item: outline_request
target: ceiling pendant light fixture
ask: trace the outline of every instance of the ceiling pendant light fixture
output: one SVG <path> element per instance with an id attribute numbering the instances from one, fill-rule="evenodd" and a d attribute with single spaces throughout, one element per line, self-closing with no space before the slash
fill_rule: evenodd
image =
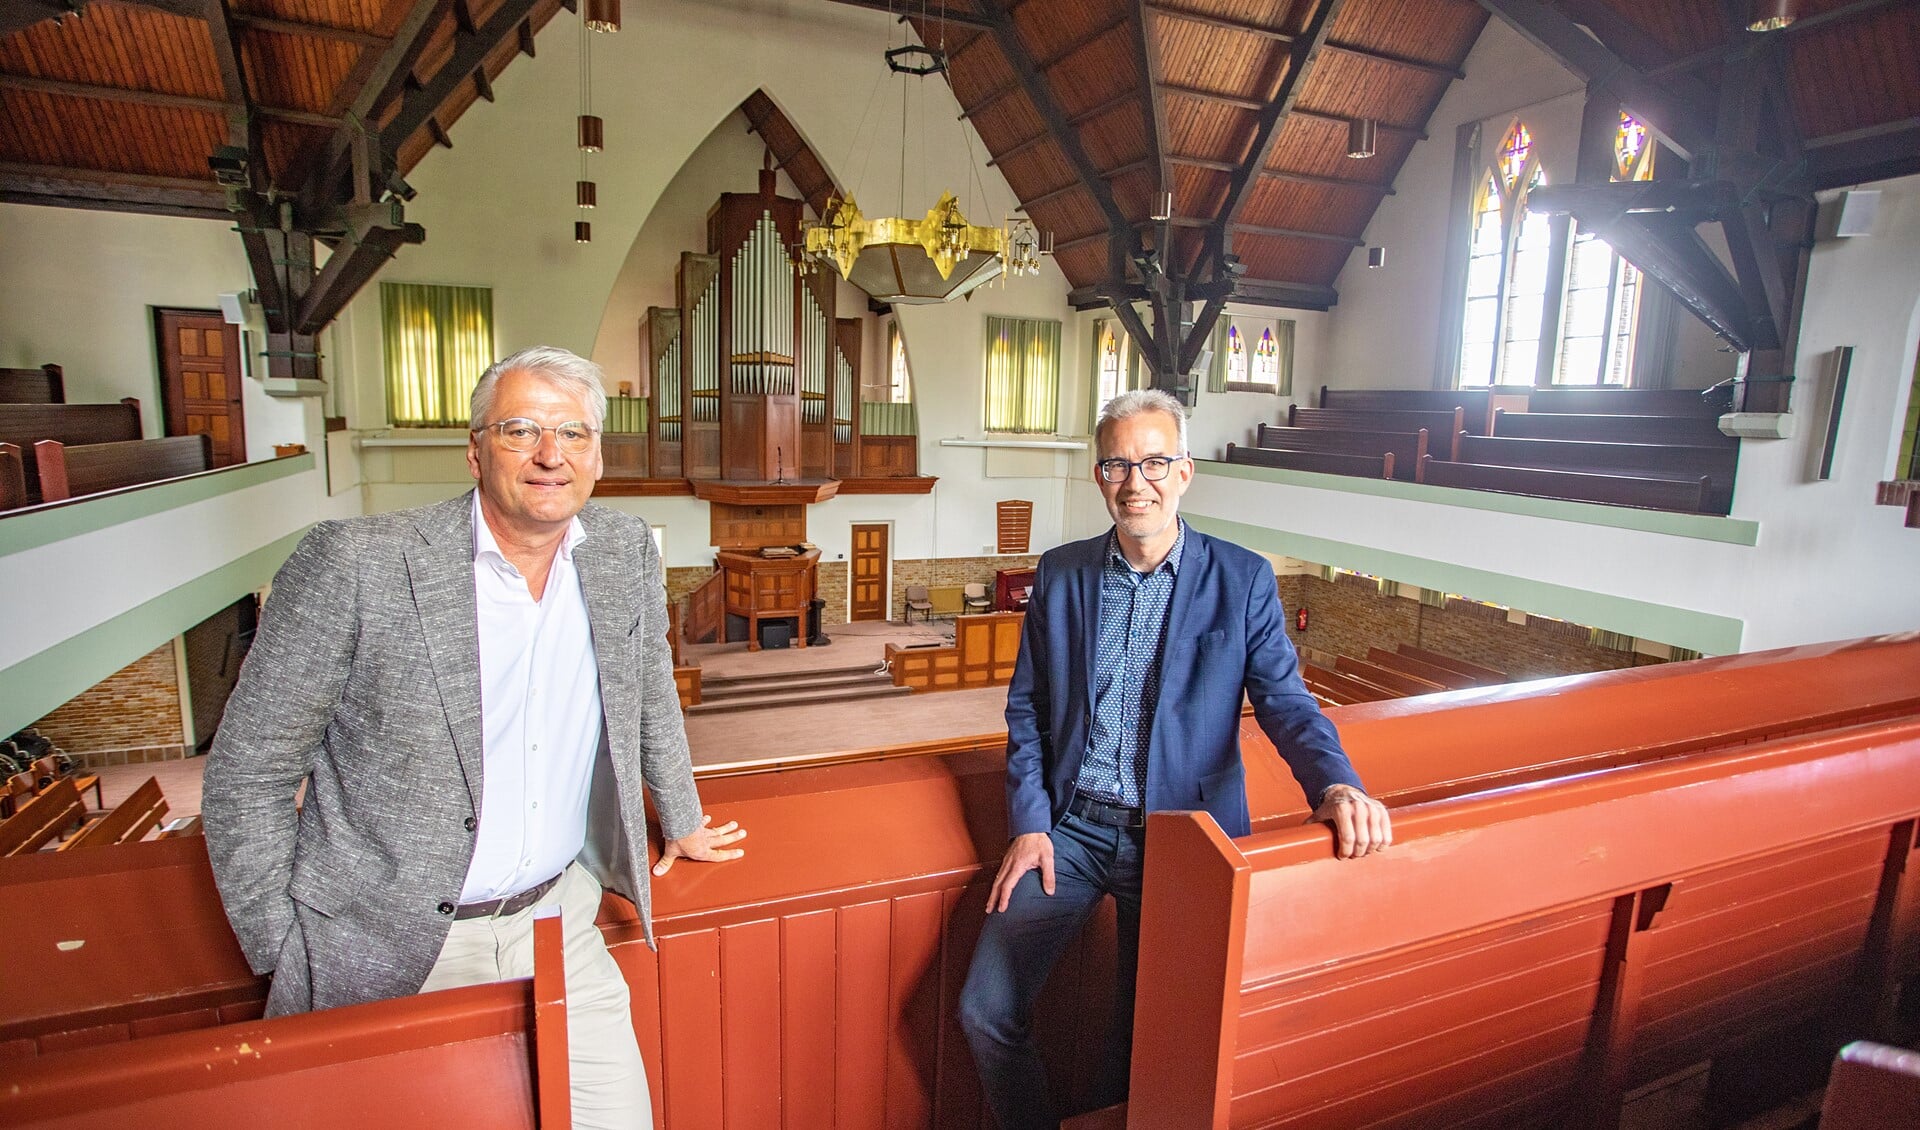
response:
<path id="1" fill-rule="evenodd" d="M 1349 121 L 1348 133 L 1347 154 L 1349 158 L 1360 159 L 1371 158 L 1376 154 L 1378 125 L 1375 119 L 1360 118 Z"/>
<path id="2" fill-rule="evenodd" d="M 621 7 L 620 0 L 585 0 L 584 11 L 584 21 L 587 29 L 598 33 L 609 34 L 619 32 L 621 25 Z"/>
<path id="3" fill-rule="evenodd" d="M 888 69 L 901 77 L 900 212 L 894 216 L 869 219 L 862 213 L 851 192 L 835 193 L 821 218 L 803 225 L 804 253 L 812 262 L 828 265 L 879 302 L 933 305 L 965 296 L 991 279 L 1036 274 L 1041 257 L 1051 252 L 1051 244 L 1023 214 L 1010 216 L 1002 228 L 968 222 L 953 191 L 945 191 L 923 217 L 910 217 L 904 209 L 907 172 L 907 100 L 912 87 L 907 79 L 945 73 L 946 55 L 940 47 L 909 44 L 885 52 Z M 960 127 L 971 159 L 971 138 Z"/>
<path id="4" fill-rule="evenodd" d="M 1797 14 L 1795 0 L 1752 0 L 1749 6 L 1749 21 L 1746 28 L 1751 32 L 1768 32 L 1782 29 L 1794 22 Z"/>
<path id="5" fill-rule="evenodd" d="M 601 119 L 591 113 L 591 31 L 617 31 L 619 24 L 619 0 L 599 0 L 598 4 L 590 1 L 584 10 L 580 38 L 580 110 L 577 120 L 577 146 L 580 152 L 580 173 L 576 185 L 576 205 L 582 214 L 573 227 L 576 243 L 591 243 L 591 225 L 585 218 L 585 212 L 597 206 L 597 184 L 590 178 L 589 155 L 604 149 L 604 125 Z M 599 27 L 595 20 L 608 25 Z"/>

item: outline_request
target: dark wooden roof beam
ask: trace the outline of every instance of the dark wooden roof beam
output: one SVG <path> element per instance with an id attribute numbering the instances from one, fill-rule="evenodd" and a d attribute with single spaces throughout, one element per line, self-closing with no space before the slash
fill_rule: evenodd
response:
<path id="1" fill-rule="evenodd" d="M 520 24 L 529 18 L 538 0 L 503 0 L 484 24 L 471 32 L 457 31 L 451 56 L 421 89 L 404 94 L 398 111 L 381 131 L 381 141 L 385 157 L 390 161 L 396 158 L 401 145 L 444 105 L 460 85 L 468 81 L 472 71 L 482 66 L 493 49 L 515 35 Z"/>
<path id="2" fill-rule="evenodd" d="M 1075 115 L 1068 119 L 1070 125 L 1079 125 L 1139 100 L 1139 93 L 1130 90 Z M 985 163 L 993 167 L 1052 138 L 1051 132 L 1043 132 L 1022 140 Z"/>
<path id="3" fill-rule="evenodd" d="M 1350 246 L 1364 246 L 1364 239 L 1331 232 L 1303 229 L 1284 228 L 1243 223 L 1233 225 L 1234 234 L 1245 234 L 1263 237 L 1303 239 L 1338 243 Z M 1204 228 L 1212 226 L 1213 221 L 1203 217 L 1174 217 L 1170 222 L 1170 226 L 1184 228 Z"/>
<path id="4" fill-rule="evenodd" d="M 1054 249 L 1056 253 L 1107 240 L 1111 238 L 1111 232 L 1104 230 L 1100 230 L 1056 242 Z"/>
<path id="5" fill-rule="evenodd" d="M 1248 304 L 1327 311 L 1338 302 L 1338 295 L 1334 288 L 1323 285 L 1242 277 L 1235 281 L 1231 301 Z"/>
<path id="6" fill-rule="evenodd" d="M 535 38 L 531 20 L 524 21 L 516 30 L 517 42 L 517 48 L 520 53 L 530 58 L 535 57 Z"/>
<path id="7" fill-rule="evenodd" d="M 1159 88 L 1165 94 L 1181 96 L 1232 106 L 1240 110 L 1256 111 L 1267 105 L 1262 100 L 1178 84 L 1162 83 Z M 1407 137 L 1419 141 L 1427 140 L 1428 135 L 1422 128 L 1375 120 L 1379 133 Z M 1302 108 L 1296 105 L 1291 116 L 1345 125 L 1353 119 L 1346 116 Z"/>
<path id="8" fill-rule="evenodd" d="M 1414 70 L 1455 80 L 1462 80 L 1466 77 L 1464 71 L 1446 64 L 1433 62 L 1348 42 L 1329 39 L 1324 45 L 1326 49 L 1405 69 Z"/>
<path id="9" fill-rule="evenodd" d="M 1138 0 L 1133 19 L 1133 44 L 1136 66 L 1139 70 L 1142 86 L 1140 93 L 1150 157 L 1157 175 L 1156 210 L 1162 194 L 1171 192 L 1173 187 L 1171 167 L 1167 160 L 1166 141 L 1168 134 L 1167 117 L 1162 89 L 1163 73 L 1161 67 L 1162 49 L 1158 34 L 1147 15 L 1147 0 Z"/>
<path id="10" fill-rule="evenodd" d="M 230 17 L 234 23 L 248 30 L 323 39 L 376 50 L 385 50 L 392 40 L 378 34 L 351 29 L 236 12 Z"/>
<path id="11" fill-rule="evenodd" d="M 1702 85 L 1681 75 L 1656 82 L 1632 67 L 1615 50 L 1564 13 L 1538 0 L 1480 0 L 1481 5 L 1559 62 L 1583 82 L 1607 84 L 1634 115 L 1684 157 L 1691 158 L 1711 143 L 1714 128 L 1705 108 L 1715 104 L 1716 96 Z"/>
<path id="12" fill-rule="evenodd" d="M 454 146 L 446 129 L 435 116 L 428 116 L 426 126 L 436 145 L 450 149 Z"/>
<path id="13" fill-rule="evenodd" d="M 1076 180 L 1041 193 L 1029 199 L 1022 200 L 1022 206 L 1028 210 L 1050 203 L 1075 191 L 1084 191 L 1086 186 L 1080 181 Z M 1103 178 L 1110 180 L 1151 167 L 1152 163 L 1151 158 L 1143 158 L 1100 174 Z"/>
<path id="14" fill-rule="evenodd" d="M 341 179 L 346 175 L 350 148 L 373 131 L 380 113 L 404 88 L 406 79 L 431 37 L 450 10 L 451 0 L 420 0 L 410 10 L 384 53 L 365 52 L 341 87 L 342 95 L 351 90 L 351 101 L 344 107 L 345 121 L 334 132 L 298 188 L 301 207 L 309 212 L 344 202 L 360 190 L 353 185 L 341 192 Z"/>
<path id="15" fill-rule="evenodd" d="M 1233 174 L 1218 213 L 1221 227 L 1216 230 L 1216 265 L 1223 264 L 1230 247 L 1230 228 L 1238 221 L 1250 197 L 1252 185 L 1266 166 L 1287 114 L 1298 97 L 1315 58 L 1327 40 L 1333 23 L 1343 6 L 1345 0 L 1323 0 L 1308 21 L 1304 34 L 1289 44 L 1289 64 L 1271 102 L 1261 111 L 1250 140 L 1244 162 Z"/>
<path id="16" fill-rule="evenodd" d="M 1127 232 L 1128 222 L 1115 200 L 1111 188 L 1086 152 L 1077 132 L 1073 130 L 1045 78 L 1035 64 L 1005 9 L 991 11 L 992 30 L 1003 54 L 1019 79 L 1027 96 L 1051 132 L 1056 135 L 1060 148 L 1107 220 L 1110 234 L 1117 241 Z M 1000 0 L 981 0 L 991 9 L 996 9 Z"/>
<path id="17" fill-rule="evenodd" d="M 65 97 L 84 98 L 220 114 L 225 114 L 229 108 L 225 100 L 195 96 L 171 94 L 0 73 L 0 89 L 10 88 Z M 340 125 L 341 118 L 299 110 L 255 105 L 254 113 L 265 118 L 298 124 L 332 128 Z"/>
<path id="18" fill-rule="evenodd" d="M 294 322 L 294 332 L 298 334 L 316 334 L 335 318 L 347 303 L 402 245 L 423 242 L 425 233 L 419 224 L 389 222 L 392 210 L 381 204 L 363 209 L 360 217 L 300 299 Z"/>
<path id="19" fill-rule="evenodd" d="M 488 76 L 484 64 L 472 71 L 472 78 L 475 86 L 476 96 L 490 103 L 496 100 L 495 93 Z"/>
<path id="20" fill-rule="evenodd" d="M 1263 179 L 1285 180 L 1336 188 L 1360 190 L 1385 195 L 1396 195 L 1393 185 L 1279 169 L 1267 168 L 1259 171 L 1258 176 Z M 1173 154 L 1169 159 L 1172 164 L 1221 172 L 1234 172 L 1242 167 L 1241 163 L 1193 155 Z"/>
<path id="21" fill-rule="evenodd" d="M 1855 0 L 1855 2 L 1824 12 L 1800 17 L 1785 27 L 1766 34 L 1769 39 L 1783 40 L 1804 34 L 1809 31 L 1856 19 L 1883 9 L 1909 3 L 1911 0 Z M 1725 58 L 1730 50 L 1738 48 L 1738 44 L 1723 43 L 1647 70 L 1647 77 L 1656 79 L 1693 72 L 1707 65 Z"/>
<path id="22" fill-rule="evenodd" d="M 1124 14 L 1085 32 L 1058 48 L 1044 59 L 1033 64 L 1037 70 L 1043 73 L 1078 51 L 1130 22 L 1130 17 Z M 983 112 L 1009 95 L 1023 90 L 1024 86 L 1016 73 L 1015 81 L 995 88 L 979 99 L 970 107 L 963 107 L 958 117 L 964 120 Z M 974 41 L 970 40 L 966 46 L 971 46 Z"/>
<path id="23" fill-rule="evenodd" d="M 0 201 L 199 218 L 228 218 L 224 193 L 209 179 L 163 177 L 74 168 L 16 163 L 0 163 Z"/>

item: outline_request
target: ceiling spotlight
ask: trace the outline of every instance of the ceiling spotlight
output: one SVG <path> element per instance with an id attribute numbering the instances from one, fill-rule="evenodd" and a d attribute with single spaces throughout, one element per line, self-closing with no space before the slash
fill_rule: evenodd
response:
<path id="1" fill-rule="evenodd" d="M 1163 191 L 1156 196 L 1154 209 L 1150 216 L 1152 220 L 1157 222 L 1170 220 L 1173 212 L 1173 193 Z"/>
<path id="2" fill-rule="evenodd" d="M 1752 0 L 1749 6 L 1749 21 L 1746 28 L 1751 32 L 1767 32 L 1779 30 L 1791 24 L 1796 19 L 1795 0 Z"/>
<path id="3" fill-rule="evenodd" d="M 1348 132 L 1347 157 L 1359 159 L 1369 158 L 1375 155 L 1376 150 L 1378 123 L 1372 119 L 1361 118 L 1350 121 Z"/>
<path id="4" fill-rule="evenodd" d="M 576 202 L 578 207 L 585 209 L 595 208 L 597 204 L 597 186 L 594 181 L 582 179 L 576 182 Z"/>
<path id="5" fill-rule="evenodd" d="M 1386 250 L 1384 246 L 1375 245 L 1367 248 L 1367 268 L 1379 268 L 1384 266 L 1386 262 Z"/>
<path id="6" fill-rule="evenodd" d="M 578 115 L 578 148 L 587 152 L 600 152 L 604 146 L 604 126 L 601 117 L 588 114 Z"/>
<path id="7" fill-rule="evenodd" d="M 591 225 L 589 221 L 576 221 L 574 225 L 575 239 L 576 243 L 591 243 Z"/>

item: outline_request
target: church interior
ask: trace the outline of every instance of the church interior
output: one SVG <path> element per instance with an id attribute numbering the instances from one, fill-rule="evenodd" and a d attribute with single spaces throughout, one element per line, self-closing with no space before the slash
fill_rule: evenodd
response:
<path id="1" fill-rule="evenodd" d="M 0 735 L 0 1123 L 248 1125 L 326 1087 L 330 1119 L 404 1127 L 432 1102 L 488 1097 L 484 1126 L 566 1125 L 564 1027 L 551 977 L 273 1020 L 220 912 L 198 826 L 201 766 L 280 567 L 316 523 L 432 504 L 467 493 L 468 395 L 493 359 L 544 343 L 601 365 L 609 399 L 594 503 L 643 518 L 664 562 L 673 667 L 703 800 L 754 831 L 746 861 L 655 883 L 656 952 L 624 899 L 609 895 L 599 923 L 628 981 L 661 1127 L 990 1126 L 952 1012 L 1005 833 L 1006 692 L 1040 555 L 1112 525 L 1093 472 L 1097 413 L 1122 391 L 1162 388 L 1187 405 L 1189 526 L 1266 556 L 1304 675 L 1403 841 L 1385 856 L 1340 865 L 1251 715 L 1241 725 L 1254 834 L 1231 840 L 1202 815 L 1153 815 L 1130 1102 L 1077 1114 L 1068 1127 L 1329 1126 L 1920 1126 L 1920 1057 L 1920 1033 L 1920 91 L 1920 5 L 1900 0 L 667 0 L 115 0 L 0 0 Z M 1110 912 L 1069 953 L 1042 1000 L 1049 1066 L 1084 1092 L 1112 961 Z M 1317 919 L 1335 901 L 1360 907 L 1361 937 Z"/>

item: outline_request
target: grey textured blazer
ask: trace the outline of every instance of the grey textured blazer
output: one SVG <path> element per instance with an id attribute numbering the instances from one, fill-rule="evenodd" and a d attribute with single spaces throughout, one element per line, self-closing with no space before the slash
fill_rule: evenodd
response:
<path id="1" fill-rule="evenodd" d="M 473 853 L 483 789 L 482 720 L 473 555 L 471 493 L 431 507 L 321 524 L 306 536 L 278 574 L 259 631 L 221 723 L 204 776 L 203 814 L 208 848 L 225 909 L 253 970 L 274 973 L 269 1016 L 416 993 L 437 959 L 453 920 L 441 905 L 457 903 Z M 584 865 L 607 887 L 632 899 L 652 941 L 644 786 L 651 791 L 667 840 L 691 834 L 702 820 L 667 646 L 663 566 L 644 522 L 591 504 L 579 515 L 587 536 L 574 549 L 598 665 L 605 724 L 593 781 Z M 292 803 L 302 779 L 309 782 L 301 810 Z"/>

